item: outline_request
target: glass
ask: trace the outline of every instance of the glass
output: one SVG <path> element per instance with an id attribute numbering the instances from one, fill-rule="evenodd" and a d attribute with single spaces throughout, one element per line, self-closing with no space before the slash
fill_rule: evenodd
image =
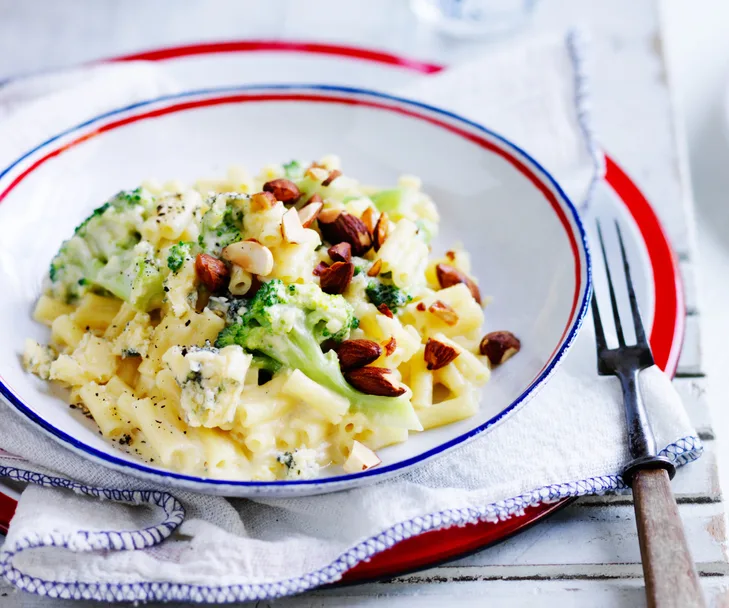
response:
<path id="1" fill-rule="evenodd" d="M 444 33 L 457 37 L 468 38 L 505 35 L 513 32 L 526 24 L 532 13 L 537 0 L 410 0 L 411 9 L 420 18 Z"/>

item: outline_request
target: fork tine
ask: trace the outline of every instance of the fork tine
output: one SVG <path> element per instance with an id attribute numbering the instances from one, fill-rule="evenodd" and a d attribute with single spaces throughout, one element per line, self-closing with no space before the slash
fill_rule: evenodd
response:
<path id="1" fill-rule="evenodd" d="M 607 344 L 597 302 L 597 296 L 593 286 L 593 292 L 591 302 L 596 339 L 598 355 L 599 356 L 601 352 L 607 349 Z"/>
<path id="2" fill-rule="evenodd" d="M 619 346 L 625 346 L 625 341 L 618 308 L 616 295 L 613 284 L 601 228 L 599 220 L 597 222 L 597 230 L 605 266 L 614 321 L 615 323 Z"/>
<path id="3" fill-rule="evenodd" d="M 618 236 L 625 274 L 631 308 L 637 343 L 640 346 L 648 347 L 648 343 L 643 325 L 631 276 L 629 264 L 626 253 L 623 239 L 619 223 L 615 220 L 616 229 Z"/>

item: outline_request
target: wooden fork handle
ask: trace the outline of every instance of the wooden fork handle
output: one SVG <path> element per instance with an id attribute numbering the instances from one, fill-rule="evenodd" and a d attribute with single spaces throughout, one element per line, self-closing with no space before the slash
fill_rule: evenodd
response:
<path id="1" fill-rule="evenodd" d="M 671 489 L 669 477 L 664 469 L 648 469 L 635 472 L 632 482 L 632 486 L 648 605 L 651 608 L 704 608 L 705 604 L 700 582 L 688 546 L 676 502 Z"/>

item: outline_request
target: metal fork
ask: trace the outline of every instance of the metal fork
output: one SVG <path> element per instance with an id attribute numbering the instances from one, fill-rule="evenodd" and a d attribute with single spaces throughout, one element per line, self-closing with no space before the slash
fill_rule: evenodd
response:
<path id="1" fill-rule="evenodd" d="M 627 421 L 629 450 L 631 459 L 622 474 L 624 481 L 632 487 L 648 605 L 654 607 L 692 608 L 705 606 L 699 580 L 688 546 L 675 499 L 671 490 L 670 481 L 676 470 L 672 462 L 657 453 L 656 441 L 641 397 L 638 379 L 641 371 L 655 364 L 641 319 L 620 226 L 615 222 L 636 339 L 636 344 L 626 345 L 625 339 L 601 227 L 598 220 L 597 234 L 605 266 L 611 306 L 618 342 L 618 348 L 608 348 L 595 292 L 591 303 L 596 336 L 599 375 L 615 375 L 621 383 Z"/>

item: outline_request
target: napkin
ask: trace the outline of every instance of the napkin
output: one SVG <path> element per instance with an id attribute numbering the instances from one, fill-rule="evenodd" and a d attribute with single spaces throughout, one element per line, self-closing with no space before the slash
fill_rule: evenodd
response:
<path id="1" fill-rule="evenodd" d="M 1 573 L 18 588 L 48 596 L 102 601 L 157 600 L 228 602 L 272 598 L 296 593 L 338 580 L 346 570 L 408 537 L 439 528 L 519 516 L 527 506 L 562 498 L 625 488 L 619 473 L 629 459 L 621 394 L 617 379 L 597 376 L 593 333 L 589 319 L 561 366 L 539 393 L 479 438 L 394 479 L 368 487 L 316 497 L 289 499 L 228 499 L 166 489 L 84 460 L 32 427 L 7 404 L 1 404 L 0 475 L 28 482 L 0 554 Z M 573 197 L 587 201 L 600 174 L 601 157 L 590 128 L 586 102 L 588 93 L 579 40 L 574 35 L 504 48 L 435 76 L 425 76 L 404 94 L 440 104 L 487 124 L 533 152 L 568 188 Z M 46 136 L 100 111 L 175 89 L 160 70 L 141 63 L 100 67 L 54 76 L 53 86 L 41 77 L 0 89 L 0 160 L 4 163 Z M 662 453 L 680 466 L 700 456 L 701 444 L 669 379 L 654 366 L 640 374 L 641 389 Z"/>

